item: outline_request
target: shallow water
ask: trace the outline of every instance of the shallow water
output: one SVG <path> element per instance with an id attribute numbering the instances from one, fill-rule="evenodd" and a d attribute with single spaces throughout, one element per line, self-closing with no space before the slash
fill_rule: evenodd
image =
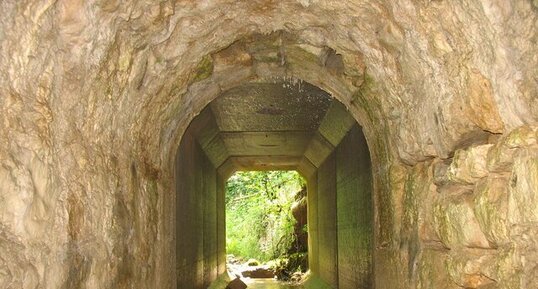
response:
<path id="1" fill-rule="evenodd" d="M 248 285 L 247 289 L 302 289 L 302 287 L 292 285 L 272 279 L 256 279 L 244 278 L 243 281 Z"/>

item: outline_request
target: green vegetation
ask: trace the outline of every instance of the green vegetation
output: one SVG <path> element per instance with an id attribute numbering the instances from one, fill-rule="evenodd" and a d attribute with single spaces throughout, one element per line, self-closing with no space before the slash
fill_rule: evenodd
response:
<path id="1" fill-rule="evenodd" d="M 226 215 L 227 253 L 246 259 L 253 258 L 266 262 L 284 255 L 290 248 L 294 239 L 293 233 L 295 221 L 291 213 L 291 207 L 294 201 L 294 195 L 306 184 L 296 171 L 277 171 L 257 172 L 251 171 L 237 173 L 228 179 L 226 197 Z"/>
<path id="2" fill-rule="evenodd" d="M 212 75 L 214 66 L 213 67 L 213 62 L 211 56 L 206 56 L 199 62 L 197 67 L 196 69 L 196 73 L 194 78 L 193 81 L 196 82 L 203 80 L 210 77 Z"/>

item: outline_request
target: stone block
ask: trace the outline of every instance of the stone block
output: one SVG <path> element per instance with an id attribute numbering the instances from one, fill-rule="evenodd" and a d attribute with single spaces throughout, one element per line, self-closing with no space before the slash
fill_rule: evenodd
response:
<path id="1" fill-rule="evenodd" d="M 487 154 L 492 145 L 488 144 L 471 147 L 464 150 L 458 150 L 456 151 L 452 162 L 447 170 L 447 179 L 451 182 L 465 184 L 473 184 L 478 180 L 488 175 L 487 164 Z"/>
<path id="2" fill-rule="evenodd" d="M 407 288 L 402 285 L 408 274 L 407 266 L 408 262 L 396 248 L 380 248 L 374 252 L 375 256 L 376 264 L 374 268 L 375 272 L 374 271 L 375 288 L 380 289 Z"/>
<path id="3" fill-rule="evenodd" d="M 514 130 L 504 137 L 496 144 L 491 149 L 488 153 L 487 160 L 487 170 L 494 172 L 506 172 L 510 171 L 515 158 L 520 154 L 522 149 L 532 149 L 536 152 L 538 149 L 538 127 L 523 126 Z"/>
<path id="4" fill-rule="evenodd" d="M 242 272 L 243 277 L 254 278 L 272 278 L 275 276 L 275 272 L 272 270 L 268 268 L 262 267 L 254 267 L 256 268 L 249 269 Z"/>
<path id="5" fill-rule="evenodd" d="M 508 218 L 511 224 L 520 223 L 534 223 L 538 222 L 538 155 L 528 154 L 515 159 L 508 192 L 509 192 L 509 213 Z"/>
<path id="6" fill-rule="evenodd" d="M 403 240 L 409 240 L 418 238 L 424 242 L 430 244 L 439 242 L 439 238 L 436 233 L 433 223 L 433 219 L 432 204 L 437 195 L 436 188 L 434 184 L 434 170 L 431 163 L 425 163 L 424 165 L 420 164 L 415 166 L 408 175 L 404 187 L 405 192 L 402 203 L 403 207 L 402 224 L 401 236 Z"/>
<path id="7" fill-rule="evenodd" d="M 487 251 L 491 250 L 455 250 L 457 251 L 452 251 L 449 257 L 446 261 L 446 269 L 452 281 L 462 288 L 483 288 L 483 286 L 488 286 L 495 283 L 493 277 L 488 275 L 486 267 L 491 266 L 495 261 L 495 255 Z"/>
<path id="8" fill-rule="evenodd" d="M 507 225 L 508 207 L 508 194 L 507 190 L 508 182 L 508 178 L 496 177 L 490 177 L 478 183 L 475 189 L 474 210 L 477 220 L 482 230 L 491 244 L 497 246 L 508 242 L 508 229 Z"/>
<path id="9" fill-rule="evenodd" d="M 473 206 L 469 193 L 457 196 L 449 196 L 436 201 L 434 208 L 434 222 L 436 230 L 443 244 L 448 248 L 468 247 L 469 248 L 489 248 L 490 244 L 481 229 L 473 210 Z"/>
<path id="10" fill-rule="evenodd" d="M 218 72 L 234 67 L 238 65 L 243 66 L 248 66 L 252 65 L 252 56 L 248 52 L 244 44 L 245 43 L 238 42 L 212 55 L 214 66 L 214 71 Z"/>
<path id="11" fill-rule="evenodd" d="M 494 93 L 491 82 L 478 69 L 471 69 L 468 75 L 467 92 L 464 97 L 466 112 L 472 121 L 483 130 L 495 133 L 500 133 L 504 132 L 504 124 L 500 116 L 498 107 L 495 100 Z"/>
<path id="12" fill-rule="evenodd" d="M 450 162 L 446 161 L 442 161 L 434 163 L 434 173 L 433 171 L 434 177 L 434 181 L 436 185 L 441 186 L 449 183 L 449 180 L 447 176 L 448 169 L 450 168 Z"/>
<path id="13" fill-rule="evenodd" d="M 537 288 L 538 280 L 538 239 L 535 237 L 538 236 L 538 226 L 535 224 L 516 225 L 512 226 L 510 234 L 513 241 L 513 248 L 506 252 L 504 259 L 497 260 L 496 264 L 498 264 L 496 268 L 499 273 L 501 279 L 507 283 L 507 288 Z"/>
<path id="14" fill-rule="evenodd" d="M 224 288 L 227 289 L 243 289 L 247 288 L 247 285 L 239 278 L 235 278 Z"/>
<path id="15" fill-rule="evenodd" d="M 448 253 L 445 251 L 426 249 L 424 249 L 420 255 L 416 262 L 415 272 L 412 274 L 416 275 L 415 279 L 416 285 L 409 288 L 426 289 L 454 289 L 461 288 L 452 282 L 451 283 L 450 277 L 446 269 L 446 261 L 448 257 Z M 400 287 L 392 287 L 395 288 L 402 288 Z"/>
<path id="16" fill-rule="evenodd" d="M 509 148 L 515 148 L 528 147 L 538 145 L 538 126 L 522 126 L 515 129 L 508 134 L 502 141 L 503 145 Z"/>

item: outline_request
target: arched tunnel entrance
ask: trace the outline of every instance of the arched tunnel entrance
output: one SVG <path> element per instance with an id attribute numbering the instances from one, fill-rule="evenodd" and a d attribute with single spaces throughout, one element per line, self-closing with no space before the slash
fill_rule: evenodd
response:
<path id="1" fill-rule="evenodd" d="M 308 222 L 309 244 L 309 266 L 311 273 L 306 285 L 317 288 L 373 288 L 372 263 L 373 229 L 372 178 L 370 159 L 367 143 L 360 127 L 344 106 L 324 91 L 306 82 L 294 80 L 274 79 L 270 82 L 259 81 L 244 84 L 224 92 L 216 98 L 195 117 L 186 131 L 177 150 L 176 165 L 176 191 L 177 195 L 176 240 L 178 288 L 206 288 L 220 275 L 225 273 L 224 193 L 226 180 L 237 170 L 298 170 L 307 181 Z"/>
<path id="2" fill-rule="evenodd" d="M 167 0 L 153 1 L 63 0 L 53 1 L 0 1 L 0 288 L 88 288 L 141 289 L 204 288 L 224 273 L 222 186 L 229 174 L 238 169 L 297 169 L 308 179 L 311 240 L 311 287 L 396 289 L 537 289 L 538 279 L 538 81 L 538 0 L 391 1 L 387 0 L 203 1 Z M 293 107 L 293 118 L 284 118 Z"/>

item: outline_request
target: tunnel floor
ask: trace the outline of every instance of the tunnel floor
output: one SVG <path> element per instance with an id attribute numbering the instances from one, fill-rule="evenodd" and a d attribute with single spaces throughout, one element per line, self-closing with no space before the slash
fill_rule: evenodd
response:
<path id="1" fill-rule="evenodd" d="M 248 289 L 303 289 L 303 287 L 298 285 L 292 285 L 272 279 L 243 279 L 244 282 L 248 285 Z"/>

